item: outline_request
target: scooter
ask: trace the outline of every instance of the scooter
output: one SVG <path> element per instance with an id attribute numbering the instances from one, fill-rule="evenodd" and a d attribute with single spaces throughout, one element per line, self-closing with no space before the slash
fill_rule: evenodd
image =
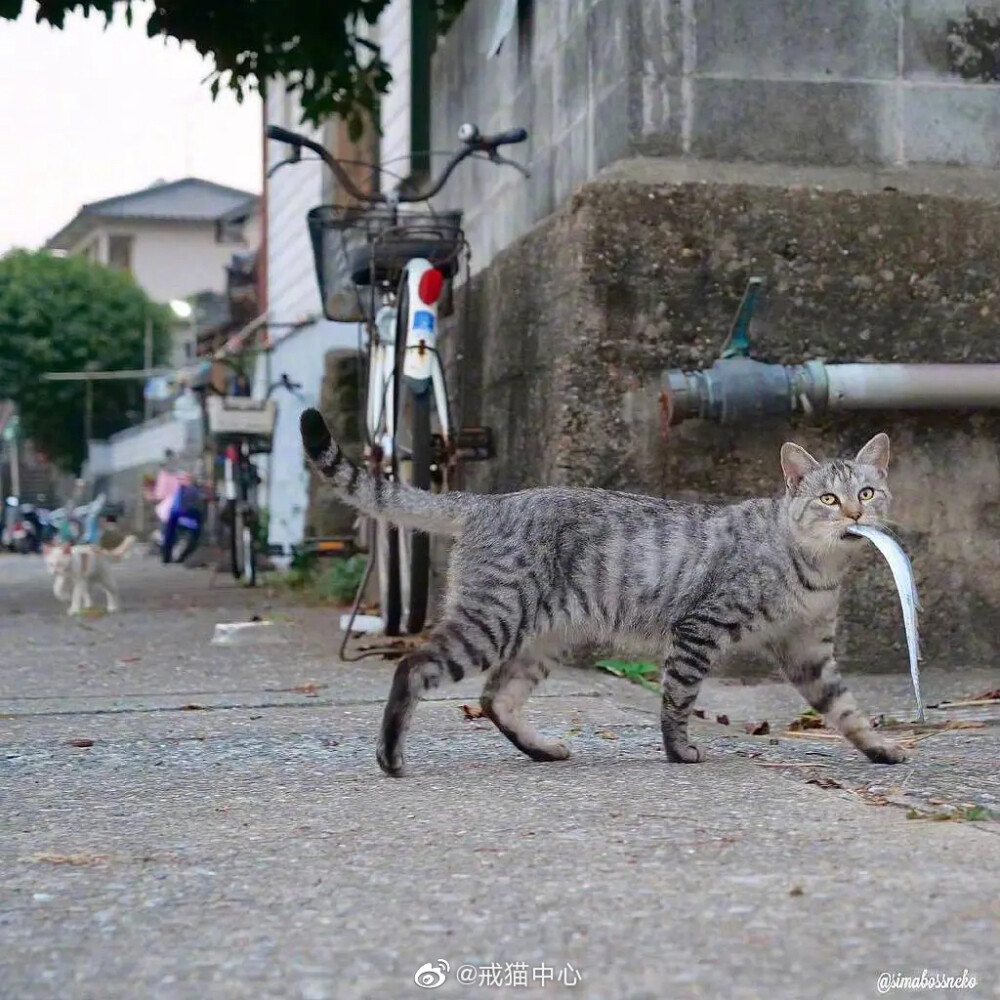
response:
<path id="1" fill-rule="evenodd" d="M 3 534 L 3 544 L 9 551 L 21 554 L 28 554 L 40 552 L 42 543 L 42 519 L 45 512 L 28 503 L 22 504 L 14 497 L 8 497 L 6 503 L 7 509 Z"/>
<path id="2" fill-rule="evenodd" d="M 197 546 L 202 534 L 204 497 L 202 490 L 194 484 L 190 476 L 183 473 L 170 503 L 169 513 L 160 533 L 159 545 L 162 560 L 164 564 L 172 562 L 183 563 Z"/>

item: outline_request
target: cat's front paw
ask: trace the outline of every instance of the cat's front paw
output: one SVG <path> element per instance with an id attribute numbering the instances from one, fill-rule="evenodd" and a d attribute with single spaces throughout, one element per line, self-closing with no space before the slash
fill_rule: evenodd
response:
<path id="1" fill-rule="evenodd" d="M 865 747 L 863 751 L 870 761 L 881 764 L 896 764 L 907 760 L 907 754 L 899 744 L 890 742 L 884 742 Z"/>
<path id="2" fill-rule="evenodd" d="M 697 745 L 690 743 L 681 744 L 677 743 L 665 742 L 664 746 L 669 761 L 676 763 L 700 763 L 704 758 L 702 751 Z"/>
<path id="3" fill-rule="evenodd" d="M 391 777 L 401 777 L 403 773 L 404 761 L 402 751 L 398 748 L 393 751 L 388 751 L 383 743 L 379 741 L 376 751 L 377 762 L 384 773 Z"/>

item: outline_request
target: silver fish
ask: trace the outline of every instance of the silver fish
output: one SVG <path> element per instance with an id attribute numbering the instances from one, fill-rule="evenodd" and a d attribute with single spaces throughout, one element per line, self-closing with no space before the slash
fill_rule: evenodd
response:
<path id="1" fill-rule="evenodd" d="M 925 718 L 920 688 L 918 661 L 920 657 L 917 621 L 917 612 L 920 606 L 911 561 L 899 544 L 893 537 L 881 530 L 871 526 L 858 524 L 846 529 L 851 533 L 867 538 L 877 547 L 889 564 L 901 603 L 909 657 L 910 670 L 919 719 L 923 722 Z"/>

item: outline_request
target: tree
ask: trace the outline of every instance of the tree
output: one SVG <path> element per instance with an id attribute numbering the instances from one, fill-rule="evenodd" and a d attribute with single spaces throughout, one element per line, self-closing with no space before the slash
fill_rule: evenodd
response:
<path id="1" fill-rule="evenodd" d="M 84 423 L 85 383 L 43 381 L 42 374 L 49 371 L 82 371 L 89 365 L 107 371 L 144 367 L 146 321 L 152 322 L 154 363 L 167 356 L 171 321 L 169 311 L 150 300 L 128 275 L 91 263 L 80 257 L 57 257 L 45 251 L 15 250 L 0 258 L 0 398 L 11 398 L 19 405 L 23 432 L 59 467 L 78 470 L 85 456 Z M 130 425 L 143 411 L 142 382 L 118 380 L 93 383 L 93 437 L 103 438 Z"/>
<path id="2" fill-rule="evenodd" d="M 145 28 L 149 37 L 164 36 L 193 43 L 200 53 L 214 60 L 214 70 L 209 79 L 213 96 L 226 87 L 241 101 L 249 90 L 263 92 L 267 81 L 282 78 L 289 90 L 298 93 L 304 120 L 316 124 L 334 115 L 348 122 L 352 138 L 359 139 L 367 117 L 377 122 L 377 99 L 388 90 L 392 77 L 377 45 L 359 36 L 359 27 L 375 24 L 390 0 L 310 0 L 306 2 L 279 2 L 275 0 L 158 0 Z M 87 17 L 91 11 L 103 15 L 108 24 L 119 14 L 132 24 L 132 0 L 39 0 L 36 19 L 61 29 L 67 13 L 80 8 Z M 414 7 L 430 17 L 439 35 L 445 33 L 467 0 L 412 0 Z M 22 13 L 23 0 L 0 0 L 0 17 L 15 19 Z"/>

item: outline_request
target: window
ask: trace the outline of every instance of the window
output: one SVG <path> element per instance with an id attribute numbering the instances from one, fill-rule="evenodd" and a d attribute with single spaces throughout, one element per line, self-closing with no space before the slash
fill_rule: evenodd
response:
<path id="1" fill-rule="evenodd" d="M 132 268 L 132 255 L 133 237 L 129 235 L 109 235 L 108 266 L 115 270 L 131 272 Z"/>
<path id="2" fill-rule="evenodd" d="M 79 252 L 79 255 L 83 257 L 88 261 L 94 263 L 98 262 L 98 251 L 99 241 L 95 238 Z"/>
<path id="3" fill-rule="evenodd" d="M 245 244 L 244 219 L 232 220 L 223 219 L 216 222 L 216 242 L 222 244 Z"/>

